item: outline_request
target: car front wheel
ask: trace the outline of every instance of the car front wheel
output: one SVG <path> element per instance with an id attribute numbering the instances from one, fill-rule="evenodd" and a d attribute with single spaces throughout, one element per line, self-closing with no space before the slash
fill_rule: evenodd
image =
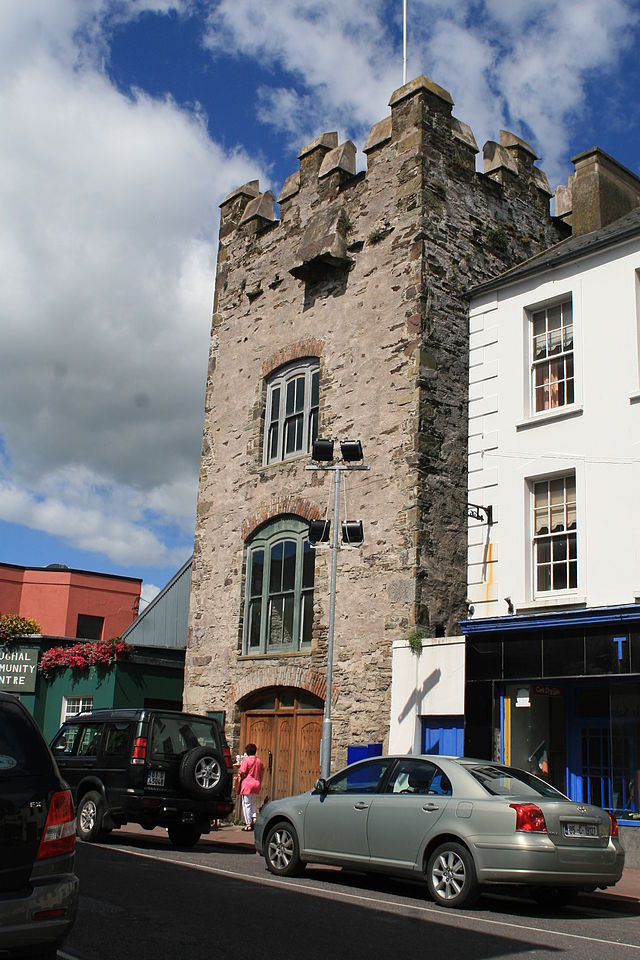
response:
<path id="1" fill-rule="evenodd" d="M 76 833 L 79 838 L 87 842 L 97 842 L 103 834 L 102 825 L 105 809 L 104 801 L 101 795 L 94 790 L 85 794 L 78 806 L 76 820 Z"/>
<path id="2" fill-rule="evenodd" d="M 432 853 L 428 861 L 426 879 L 430 894 L 435 902 L 450 908 L 469 906 L 476 900 L 480 892 L 472 856 L 464 846 L 452 841 L 440 845 Z"/>
<path id="3" fill-rule="evenodd" d="M 266 864 L 269 871 L 278 876 L 290 876 L 299 875 L 304 869 L 304 865 L 300 859 L 298 838 L 295 829 L 287 821 L 280 821 L 270 828 L 267 834 L 264 847 Z"/>

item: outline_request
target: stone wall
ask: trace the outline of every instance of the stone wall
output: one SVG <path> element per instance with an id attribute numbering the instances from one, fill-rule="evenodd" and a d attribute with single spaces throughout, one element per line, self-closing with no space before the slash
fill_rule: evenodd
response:
<path id="1" fill-rule="evenodd" d="M 367 173 L 356 173 L 354 144 L 339 144 L 336 133 L 325 134 L 300 151 L 300 169 L 287 179 L 279 195 L 280 219 L 275 220 L 273 196 L 253 182 L 234 191 L 223 201 L 206 401 L 185 682 L 185 709 L 226 710 L 231 740 L 239 735 L 239 699 L 269 685 L 289 685 L 293 674 L 302 688 L 323 692 L 329 607 L 330 551 L 317 550 L 312 651 L 271 657 L 243 657 L 241 639 L 246 538 L 267 519 L 285 512 L 309 519 L 325 515 L 330 494 L 328 474 L 305 472 L 308 456 L 264 467 L 262 454 L 267 373 L 297 357 L 317 357 L 320 365 L 320 436 L 361 439 L 370 472 L 350 475 L 347 494 L 349 516 L 364 521 L 365 541 L 361 550 L 341 550 L 338 560 L 333 688 L 334 767 L 344 762 L 348 743 L 388 741 L 392 642 L 418 626 L 429 636 L 454 635 L 465 608 L 467 518 L 466 460 L 468 359 L 467 289 L 566 236 L 567 227 L 549 217 L 549 188 L 529 146 L 509 133 L 484 148 L 484 173 L 474 170 L 477 147 L 469 127 L 453 117 L 450 94 L 423 76 L 392 94 L 391 115 L 373 127 L 365 146 Z"/>

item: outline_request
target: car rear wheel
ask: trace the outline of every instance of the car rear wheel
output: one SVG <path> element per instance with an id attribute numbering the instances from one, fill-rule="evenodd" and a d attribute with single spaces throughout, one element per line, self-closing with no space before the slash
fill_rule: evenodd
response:
<path id="1" fill-rule="evenodd" d="M 541 886 L 530 889 L 531 895 L 535 902 L 540 906 L 547 909 L 560 908 L 574 903 L 577 898 L 580 891 L 576 887 L 553 886 Z"/>
<path id="2" fill-rule="evenodd" d="M 174 824 L 168 827 L 168 835 L 172 844 L 179 847 L 192 847 L 198 842 L 201 836 L 201 832 L 199 828 L 191 824 Z"/>
<path id="3" fill-rule="evenodd" d="M 77 808 L 76 825 L 76 833 L 79 838 L 87 842 L 97 842 L 103 834 L 102 824 L 105 810 L 104 800 L 99 793 L 92 791 L 84 795 Z"/>
<path id="4" fill-rule="evenodd" d="M 440 845 L 431 854 L 428 861 L 426 879 L 430 894 L 435 902 L 450 908 L 469 906 L 478 898 L 480 892 L 472 856 L 464 846 L 452 841 Z"/>
<path id="5" fill-rule="evenodd" d="M 199 747 L 188 751 L 182 759 L 179 770 L 179 780 L 184 789 L 191 795 L 197 798 L 210 798 L 217 797 L 223 792 L 227 777 L 225 764 L 220 756 L 213 750 L 207 747 Z"/>
<path id="6" fill-rule="evenodd" d="M 287 821 L 280 821 L 270 828 L 266 836 L 264 848 L 266 865 L 270 872 L 279 876 L 295 876 L 303 872 L 304 866 L 299 855 L 299 843 L 295 829 Z"/>

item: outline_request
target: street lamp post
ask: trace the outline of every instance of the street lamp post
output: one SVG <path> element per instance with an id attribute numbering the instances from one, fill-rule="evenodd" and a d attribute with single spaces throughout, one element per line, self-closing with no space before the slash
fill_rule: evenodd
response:
<path id="1" fill-rule="evenodd" d="M 327 653 L 326 687 L 320 758 L 321 776 L 326 779 L 330 776 L 332 737 L 332 727 L 331 710 L 335 610 L 337 563 L 337 555 L 340 548 L 338 540 L 339 504 L 341 474 L 355 470 L 368 471 L 370 467 L 355 461 L 362 460 L 362 449 L 360 441 L 341 441 L 342 463 L 333 463 L 333 441 L 320 440 L 313 443 L 312 462 L 305 469 L 332 472 L 334 477 L 333 532 L 330 548 L 332 552 L 331 565 L 329 621 Z M 349 538 L 349 522 L 345 520 L 342 526 L 343 538 L 352 543 L 362 543 L 362 534 L 357 532 Z M 319 537 L 319 541 L 326 541 L 328 537 L 327 523 L 320 522 L 322 532 Z M 359 528 L 361 532 L 361 522 Z"/>

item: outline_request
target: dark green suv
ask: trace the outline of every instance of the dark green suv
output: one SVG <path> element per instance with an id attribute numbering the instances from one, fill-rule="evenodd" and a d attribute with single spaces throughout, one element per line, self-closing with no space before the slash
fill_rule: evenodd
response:
<path id="1" fill-rule="evenodd" d="M 232 760 L 224 734 L 217 719 L 191 714 L 154 709 L 105 709 L 79 715 L 65 722 L 50 744 L 62 775 L 71 787 L 76 802 L 78 838 L 94 842 L 109 831 L 131 821 L 149 829 L 164 825 L 173 844 L 183 847 L 192 846 L 209 830 L 211 821 L 225 817 L 231 812 Z"/>

